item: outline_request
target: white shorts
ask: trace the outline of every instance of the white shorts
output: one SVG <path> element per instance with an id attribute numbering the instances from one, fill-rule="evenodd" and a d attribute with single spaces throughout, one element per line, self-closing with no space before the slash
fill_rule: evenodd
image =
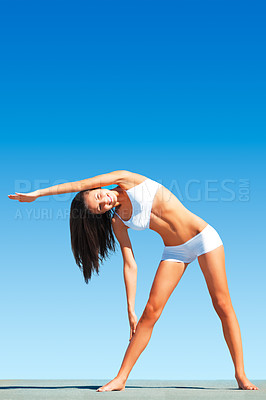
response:
<path id="1" fill-rule="evenodd" d="M 162 256 L 161 260 L 175 261 L 178 262 L 190 263 L 194 260 L 201 255 L 211 251 L 222 245 L 223 243 L 218 233 L 212 226 L 208 224 L 201 232 L 186 242 L 180 245 L 174 246 L 165 246 Z"/>

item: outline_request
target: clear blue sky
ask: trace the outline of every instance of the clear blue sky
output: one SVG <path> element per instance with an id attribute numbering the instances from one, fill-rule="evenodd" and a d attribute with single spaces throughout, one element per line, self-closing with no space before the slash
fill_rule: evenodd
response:
<path id="1" fill-rule="evenodd" d="M 250 379 L 265 379 L 265 301 L 266 264 L 265 259 L 265 82 L 266 59 L 265 46 L 265 1 L 259 1 L 83 1 L 26 1 L 1 1 L 0 17 L 1 85 L 1 164 L 3 187 L 1 201 L 2 236 L 0 294 L 1 312 L 1 379 L 31 378 L 56 379 L 111 379 L 117 374 L 128 343 L 129 331 L 121 256 L 118 252 L 102 265 L 101 272 L 86 285 L 71 252 L 68 213 L 73 194 L 42 198 L 33 203 L 19 203 L 9 200 L 7 194 L 85 178 L 118 169 L 127 169 L 157 180 L 173 191 L 187 207 L 217 229 L 225 245 L 227 276 L 233 304 L 241 327 L 246 371 Z M 131 379 L 234 379 L 234 369 L 223 335 L 220 321 L 213 308 L 201 271 L 196 260 L 191 264 L 171 297 L 154 329 L 151 340 L 130 375 Z M 138 266 L 136 312 L 139 319 L 145 306 L 163 248 L 162 240 L 152 231 L 131 231 L 130 235 Z"/>

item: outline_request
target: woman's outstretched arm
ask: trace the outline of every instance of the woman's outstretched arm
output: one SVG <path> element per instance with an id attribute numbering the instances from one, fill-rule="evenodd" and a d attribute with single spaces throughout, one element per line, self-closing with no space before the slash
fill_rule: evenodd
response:
<path id="1" fill-rule="evenodd" d="M 129 171 L 119 170 L 104 174 L 78 181 L 60 184 L 46 188 L 37 190 L 33 192 L 27 193 L 17 193 L 16 191 L 14 195 L 7 195 L 11 199 L 18 200 L 21 202 L 31 202 L 35 200 L 39 197 L 51 195 L 55 195 L 68 193 L 77 192 L 84 190 L 91 189 L 98 187 L 111 185 L 114 184 L 118 185 L 124 181 L 128 179 Z"/>

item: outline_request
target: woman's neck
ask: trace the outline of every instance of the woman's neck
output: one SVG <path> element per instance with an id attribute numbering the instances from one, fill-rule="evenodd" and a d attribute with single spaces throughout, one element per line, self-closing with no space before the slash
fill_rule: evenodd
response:
<path id="1" fill-rule="evenodd" d="M 127 204 L 129 199 L 128 198 L 126 195 L 124 190 L 118 186 L 115 188 L 110 190 L 115 194 L 115 195 L 117 198 L 117 202 L 114 207 L 119 207 L 117 206 L 125 205 Z"/>

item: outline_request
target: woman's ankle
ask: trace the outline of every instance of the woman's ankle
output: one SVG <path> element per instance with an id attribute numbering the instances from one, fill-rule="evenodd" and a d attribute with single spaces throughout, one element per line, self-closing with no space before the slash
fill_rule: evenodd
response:
<path id="1" fill-rule="evenodd" d="M 127 380 L 127 377 L 126 377 L 122 375 L 117 374 L 119 375 L 116 376 L 116 380 L 117 378 L 120 382 L 125 384 Z"/>
<path id="2" fill-rule="evenodd" d="M 241 379 L 246 377 L 245 371 L 243 370 L 241 371 L 236 371 L 235 374 L 235 378 L 237 379 Z"/>

